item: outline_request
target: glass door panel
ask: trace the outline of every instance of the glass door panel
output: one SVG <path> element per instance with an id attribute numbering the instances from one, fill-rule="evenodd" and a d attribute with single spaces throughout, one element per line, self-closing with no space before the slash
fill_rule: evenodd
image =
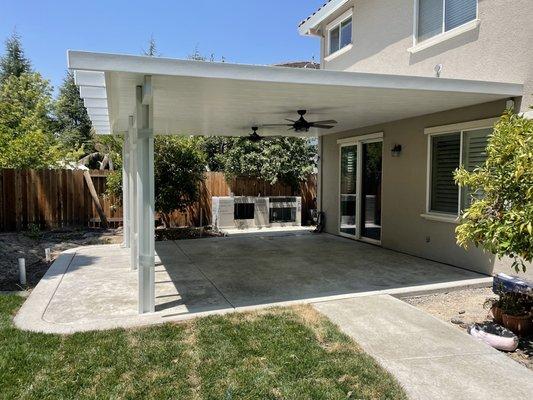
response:
<path id="1" fill-rule="evenodd" d="M 380 241 L 381 237 L 381 194 L 382 172 L 382 142 L 371 142 L 369 143 L 362 143 L 361 205 L 361 237 Z"/>
<path id="2" fill-rule="evenodd" d="M 356 191 L 357 187 L 357 145 L 350 146 L 345 146 L 341 147 L 340 184 L 340 233 L 356 237 L 356 211 L 357 195 Z"/>

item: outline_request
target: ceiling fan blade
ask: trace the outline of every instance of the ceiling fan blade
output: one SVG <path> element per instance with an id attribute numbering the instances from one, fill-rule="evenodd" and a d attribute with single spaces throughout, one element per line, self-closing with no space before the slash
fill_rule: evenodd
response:
<path id="1" fill-rule="evenodd" d="M 284 123 L 286 124 L 264 124 L 260 126 L 265 127 L 273 127 L 288 126 L 292 126 L 292 124 L 288 124 Z"/>
<path id="2" fill-rule="evenodd" d="M 335 124 L 339 123 L 335 120 L 320 120 L 322 121 L 317 121 L 309 122 L 315 125 L 318 124 Z"/>
<path id="3" fill-rule="evenodd" d="M 335 127 L 331 125 L 316 124 L 311 125 L 316 128 L 323 129 L 330 129 Z"/>
<path id="4" fill-rule="evenodd" d="M 290 119 L 286 118 L 285 120 L 290 122 L 294 123 L 297 121 Z"/>

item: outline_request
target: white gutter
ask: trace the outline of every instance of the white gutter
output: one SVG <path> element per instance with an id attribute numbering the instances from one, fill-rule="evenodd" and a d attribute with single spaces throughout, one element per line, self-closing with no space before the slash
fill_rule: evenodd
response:
<path id="1" fill-rule="evenodd" d="M 326 19 L 343 6 L 351 0 L 331 0 L 317 11 L 301 24 L 299 25 L 298 30 L 301 35 L 316 35 L 316 28 Z"/>
<path id="2" fill-rule="evenodd" d="M 391 89 L 424 90 L 435 91 L 502 95 L 510 97 L 523 96 L 523 85 L 512 83 L 413 76 L 392 75 L 341 71 L 306 69 L 238 64 L 194 61 L 154 57 L 85 52 L 68 50 L 68 68 L 74 70 L 108 72 L 120 72 L 147 75 L 181 76 L 222 79 L 246 80 L 260 82 L 273 82 L 280 83 L 327 86 L 337 86 Z M 79 81 L 76 83 L 82 87 L 92 83 L 92 79 L 86 83 L 82 81 L 83 75 L 77 74 Z M 94 91 L 101 88 L 87 86 L 87 90 Z"/>

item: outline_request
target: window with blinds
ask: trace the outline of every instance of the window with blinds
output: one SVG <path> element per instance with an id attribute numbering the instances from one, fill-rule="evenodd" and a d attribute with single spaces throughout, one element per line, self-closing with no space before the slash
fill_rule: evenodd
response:
<path id="1" fill-rule="evenodd" d="M 456 28 L 477 18 L 477 14 L 478 0 L 418 0 L 418 16 L 417 37 L 418 43 L 437 35 Z"/>
<path id="2" fill-rule="evenodd" d="M 492 129 L 488 128 L 486 129 L 482 129 L 463 132 L 463 165 L 465 169 L 471 172 L 480 167 L 485 163 L 487 156 L 486 150 L 490 134 L 492 133 Z M 466 188 L 462 188 L 461 193 L 461 208 L 464 209 L 468 208 L 474 199 L 482 196 L 483 192 L 473 192 Z"/>
<path id="3" fill-rule="evenodd" d="M 459 167 L 460 159 L 460 132 L 448 134 L 440 135 L 432 137 L 431 174 L 431 191 L 430 198 L 431 204 L 430 211 L 453 214 L 457 214 L 458 210 L 458 187 L 455 182 L 453 176 L 454 171 Z"/>
<path id="4" fill-rule="evenodd" d="M 430 137 L 431 162 L 430 179 L 430 196 L 429 211 L 457 215 L 459 211 L 459 195 L 461 209 L 467 209 L 474 198 L 481 196 L 484 193 L 473 193 L 466 188 L 459 189 L 454 180 L 453 175 L 455 170 L 462 164 L 468 171 L 473 171 L 484 164 L 487 157 L 486 150 L 489 138 L 492 132 L 492 128 L 479 129 L 442 134 L 437 134 Z"/>

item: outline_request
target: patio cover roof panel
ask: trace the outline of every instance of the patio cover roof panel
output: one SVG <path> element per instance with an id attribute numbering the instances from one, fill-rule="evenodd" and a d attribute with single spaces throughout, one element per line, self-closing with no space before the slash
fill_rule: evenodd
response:
<path id="1" fill-rule="evenodd" d="M 350 129 L 522 95 L 522 85 L 518 84 L 348 72 L 220 63 L 210 63 L 186 60 L 68 51 L 69 68 L 76 71 L 79 85 L 88 102 L 92 93 L 101 97 L 101 92 L 94 87 L 105 88 L 110 126 L 107 130 L 117 134 L 128 129 L 128 117 L 135 112 L 135 86 L 143 84 L 145 76 L 151 76 L 153 92 L 153 126 L 155 134 L 236 135 L 247 135 L 253 125 L 284 122 L 285 118 L 297 119 L 297 109 L 308 109 L 308 120 L 335 119 L 340 123 L 331 130 L 310 132 L 311 135 L 340 132 Z M 273 135 L 295 134 L 283 127 L 259 129 L 262 134 Z M 85 70 L 103 74 L 105 79 L 99 80 L 92 74 L 84 74 Z M 91 108 L 93 115 L 102 115 L 102 110 Z"/>

